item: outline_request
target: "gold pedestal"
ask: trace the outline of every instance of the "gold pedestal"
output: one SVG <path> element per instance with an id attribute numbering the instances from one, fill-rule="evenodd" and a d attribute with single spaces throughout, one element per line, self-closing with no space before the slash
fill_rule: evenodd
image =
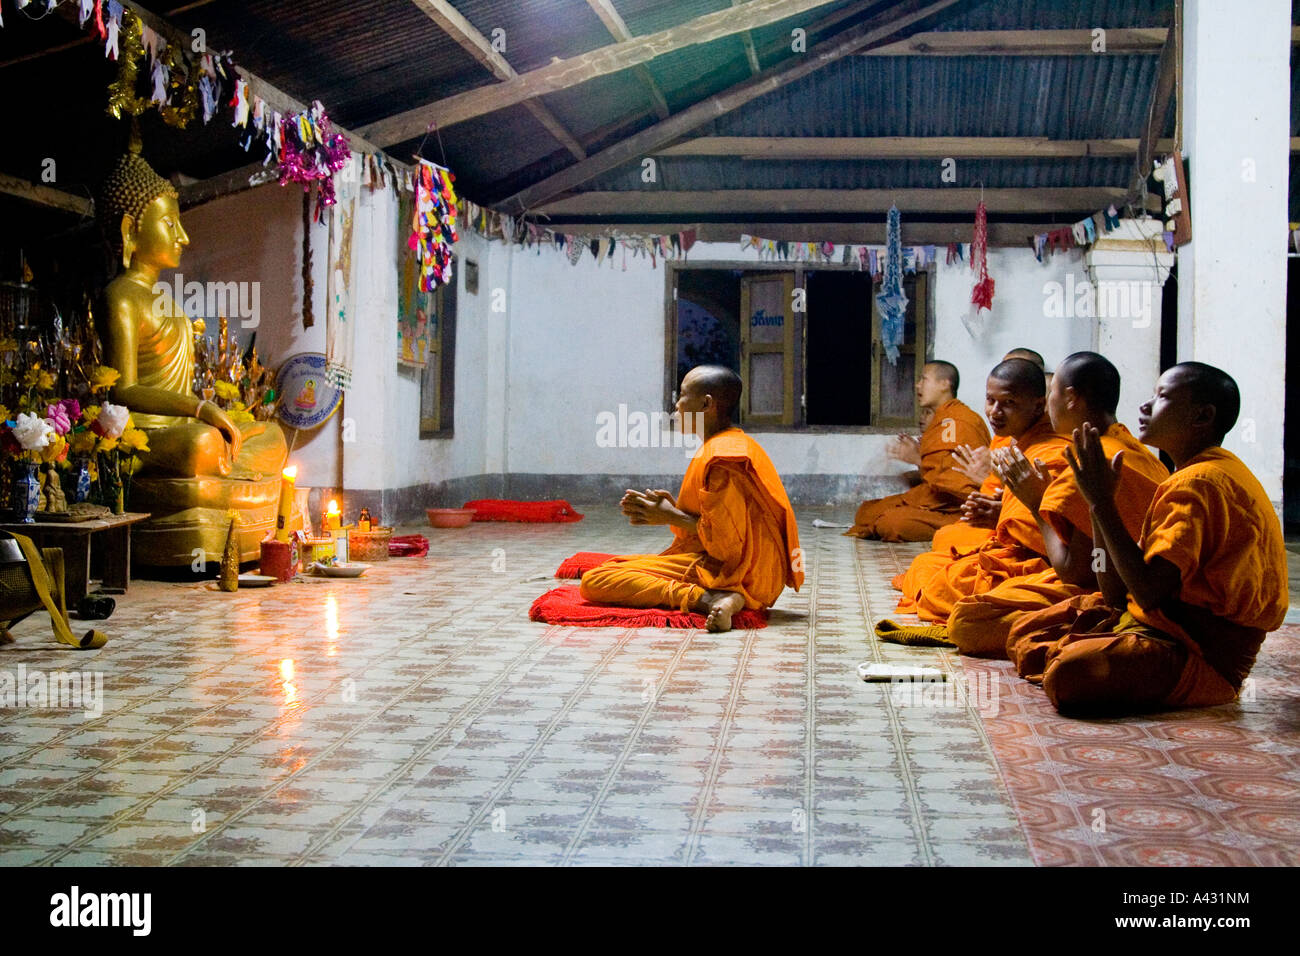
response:
<path id="1" fill-rule="evenodd" d="M 138 565 L 177 566 L 191 565 L 202 551 L 205 561 L 220 561 L 229 528 L 228 513 L 233 510 L 240 515 L 239 548 L 241 562 L 259 558 L 261 540 L 275 529 L 281 479 L 276 475 L 258 480 L 247 480 L 205 477 L 183 479 L 135 477 L 131 489 L 131 510 L 150 512 L 152 518 L 134 527 L 132 534 L 132 561 Z M 295 508 L 289 523 L 290 530 L 302 530 L 306 524 L 303 513 Z"/>

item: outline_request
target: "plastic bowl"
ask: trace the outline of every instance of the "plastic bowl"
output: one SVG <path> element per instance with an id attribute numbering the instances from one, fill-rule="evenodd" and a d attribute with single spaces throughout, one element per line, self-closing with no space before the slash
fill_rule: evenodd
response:
<path id="1" fill-rule="evenodd" d="M 473 520 L 476 510 L 472 509 L 438 508 L 428 508 L 426 512 L 430 526 L 440 528 L 460 528 L 468 526 Z"/>

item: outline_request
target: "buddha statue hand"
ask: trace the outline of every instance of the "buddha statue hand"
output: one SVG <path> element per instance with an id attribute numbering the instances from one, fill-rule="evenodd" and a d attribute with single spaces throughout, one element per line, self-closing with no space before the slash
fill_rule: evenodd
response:
<path id="1" fill-rule="evenodd" d="M 219 430 L 230 447 L 229 454 L 229 461 L 233 462 L 238 458 L 244 435 L 239 428 L 222 409 L 213 402 L 206 400 L 200 403 L 195 416 L 198 420 Z"/>

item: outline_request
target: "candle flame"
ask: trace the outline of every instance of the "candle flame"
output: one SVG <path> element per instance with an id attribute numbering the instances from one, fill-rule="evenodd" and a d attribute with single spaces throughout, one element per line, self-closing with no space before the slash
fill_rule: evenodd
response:
<path id="1" fill-rule="evenodd" d="M 290 480 L 296 479 L 297 470 L 297 466 L 290 466 L 282 470 L 283 477 Z"/>
<path id="2" fill-rule="evenodd" d="M 334 515 L 341 513 L 339 507 L 337 500 L 331 499 L 328 503 L 327 514 Z"/>

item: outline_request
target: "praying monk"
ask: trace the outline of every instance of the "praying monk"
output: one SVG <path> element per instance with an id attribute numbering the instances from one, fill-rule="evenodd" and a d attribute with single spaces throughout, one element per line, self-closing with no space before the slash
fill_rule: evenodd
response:
<path id="1" fill-rule="evenodd" d="M 1048 480 L 1044 461 L 1031 462 L 1013 446 L 994 454 L 994 463 L 1006 487 L 1035 518 L 1051 567 L 1033 574 L 1011 578 L 985 592 L 959 598 L 948 618 L 948 637 L 963 654 L 1005 658 L 1008 630 L 1019 617 L 1096 589 L 1094 541 L 1088 507 L 1069 468 L 1061 470 L 1055 479 Z M 1077 352 L 1060 364 L 1048 389 L 1047 410 L 1055 432 L 1063 436 L 1089 424 L 1097 430 L 1107 460 L 1120 454 L 1123 465 L 1114 498 L 1125 529 L 1136 536 L 1159 483 L 1168 477 L 1168 469 L 1115 418 L 1120 392 L 1120 373 L 1110 361 L 1095 352 Z"/>
<path id="2" fill-rule="evenodd" d="M 660 607 L 706 614 L 709 631 L 729 631 L 733 615 L 741 610 L 771 607 L 786 585 L 798 590 L 804 578 L 795 516 L 781 480 L 764 449 L 732 423 L 741 398 L 742 383 L 737 373 L 719 366 L 699 366 L 684 376 L 676 409 L 684 432 L 698 435 L 703 442 L 690 462 L 676 500 L 665 490 L 627 491 L 620 505 L 632 524 L 671 525 L 675 540 L 662 554 L 617 557 L 583 574 L 580 593 L 588 601 L 634 607 Z"/>
<path id="3" fill-rule="evenodd" d="M 920 406 L 933 412 L 919 441 L 907 435 L 900 435 L 890 455 L 919 467 L 911 476 L 914 486 L 906 492 L 864 502 L 857 510 L 854 526 L 846 533 L 853 536 L 891 541 L 929 541 L 938 528 L 960 520 L 959 510 L 965 498 L 977 486 L 973 479 L 955 466 L 954 451 L 960 445 L 983 447 L 989 443 L 989 432 L 980 417 L 956 398 L 959 382 L 958 369 L 949 362 L 935 361 L 926 364 L 915 388 Z"/>
<path id="4" fill-rule="evenodd" d="M 1013 495 L 1004 495 L 999 506 L 999 515 L 992 536 L 978 548 L 966 553 L 938 553 L 933 551 L 918 555 L 897 585 L 903 592 L 897 610 L 916 612 L 922 619 L 944 624 L 959 598 L 984 591 L 1010 577 L 1046 570 L 1045 548 L 1034 517 Z M 1028 360 L 1015 358 L 1001 362 L 988 376 L 986 408 L 990 424 L 998 435 L 1010 435 L 1029 459 L 1044 459 L 1051 478 L 1067 467 L 1059 453 L 1068 440 L 1054 432 L 1045 411 L 1046 398 L 1043 371 Z"/>
<path id="5" fill-rule="evenodd" d="M 1108 460 L 1096 429 L 1088 425 L 1076 430 L 1066 459 L 1091 510 L 1092 535 L 1106 558 L 1097 571 L 1100 593 L 1077 597 L 1021 618 L 1011 629 L 1007 650 L 1022 678 L 1041 683 L 1054 706 L 1062 713 L 1127 713 L 1164 708 L 1215 706 L 1235 699 L 1267 634 L 1282 624 L 1288 606 L 1287 569 L 1281 528 L 1264 489 L 1238 457 L 1220 446 L 1240 411 L 1237 383 L 1221 370 L 1197 361 L 1173 365 L 1159 379 L 1154 396 L 1139 409 L 1139 439 L 1170 454 L 1175 466 L 1173 474 L 1159 485 L 1135 543 L 1116 502 L 1125 453 Z"/>
<path id="6" fill-rule="evenodd" d="M 963 553 L 979 548 L 992 534 L 999 514 L 1002 491 L 1001 480 L 992 467 L 992 452 L 1012 444 L 1012 436 L 995 434 L 987 447 L 980 446 L 960 445 L 954 450 L 955 467 L 979 484 L 979 488 L 969 494 L 961 506 L 961 514 L 958 521 L 938 529 L 933 536 L 931 550 L 942 554 Z M 1043 368 L 1043 360 L 1040 354 L 1027 348 L 1016 348 L 1003 355 L 1003 361 L 1013 358 L 1024 358 Z M 901 582 L 903 575 L 898 575 L 895 582 Z"/>

